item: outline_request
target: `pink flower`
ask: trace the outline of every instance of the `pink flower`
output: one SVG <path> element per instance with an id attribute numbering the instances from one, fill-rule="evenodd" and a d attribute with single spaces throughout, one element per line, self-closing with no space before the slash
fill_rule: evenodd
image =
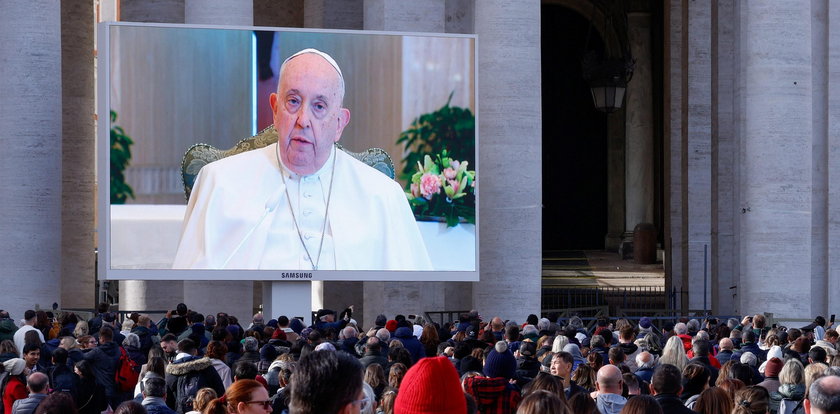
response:
<path id="1" fill-rule="evenodd" d="M 444 169 L 443 174 L 447 180 L 452 180 L 456 177 L 457 173 L 457 170 L 452 168 L 448 168 Z"/>
<path id="2" fill-rule="evenodd" d="M 453 189 L 453 193 L 458 193 L 460 187 L 460 183 L 456 180 L 454 179 L 451 179 L 447 180 L 451 188 Z"/>
<path id="3" fill-rule="evenodd" d="M 421 177 L 420 190 L 421 195 L 428 200 L 431 200 L 432 196 L 439 193 L 441 185 L 441 181 L 440 176 L 427 173 Z"/>
<path id="4" fill-rule="evenodd" d="M 412 183 L 410 186 L 410 191 L 413 198 L 419 198 L 420 196 L 420 187 L 416 184 Z"/>

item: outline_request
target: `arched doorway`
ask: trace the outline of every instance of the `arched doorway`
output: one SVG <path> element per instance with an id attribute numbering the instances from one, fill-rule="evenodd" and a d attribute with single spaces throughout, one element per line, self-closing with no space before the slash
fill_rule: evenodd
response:
<path id="1" fill-rule="evenodd" d="M 590 28 L 589 20 L 576 11 L 559 4 L 543 3 L 542 8 L 542 31 L 543 187 L 543 248 L 545 258 L 559 251 L 574 250 L 603 250 L 608 229 L 608 214 L 607 115 L 595 110 L 587 83 L 583 80 L 580 63 L 586 48 L 604 51 L 604 44 L 597 30 Z"/>

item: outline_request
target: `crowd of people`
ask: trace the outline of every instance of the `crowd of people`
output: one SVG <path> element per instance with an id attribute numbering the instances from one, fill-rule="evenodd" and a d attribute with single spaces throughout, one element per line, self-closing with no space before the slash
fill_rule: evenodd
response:
<path id="1" fill-rule="evenodd" d="M 104 413 L 295 413 L 411 413 L 550 413 L 613 414 L 665 413 L 742 414 L 840 413 L 840 361 L 837 331 L 822 317 L 799 329 L 767 324 L 764 314 L 726 320 L 681 318 L 658 327 L 648 317 L 637 320 L 600 318 L 588 329 L 580 317 L 560 320 L 555 315 L 529 316 L 524 324 L 496 317 L 486 321 L 475 311 L 460 315 L 459 320 L 441 325 L 413 317 L 380 315 L 366 330 L 352 319 L 352 307 L 339 313 L 326 309 L 319 310 L 312 326 L 285 316 L 267 320 L 259 313 L 241 324 L 234 315 L 195 313 L 182 304 L 155 322 L 147 315 L 133 313 L 122 321 L 103 303 L 94 318 L 84 321 L 71 312 L 26 311 L 18 325 L 6 311 L 0 311 L 1 414 Z"/>

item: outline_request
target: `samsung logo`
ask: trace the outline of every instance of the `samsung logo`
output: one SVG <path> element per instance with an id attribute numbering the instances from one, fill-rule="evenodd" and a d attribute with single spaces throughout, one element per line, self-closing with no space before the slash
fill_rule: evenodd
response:
<path id="1" fill-rule="evenodd" d="M 311 272 L 307 273 L 302 272 L 298 273 L 288 273 L 284 272 L 282 273 L 281 274 L 281 278 L 284 279 L 312 279 L 313 275 Z"/>

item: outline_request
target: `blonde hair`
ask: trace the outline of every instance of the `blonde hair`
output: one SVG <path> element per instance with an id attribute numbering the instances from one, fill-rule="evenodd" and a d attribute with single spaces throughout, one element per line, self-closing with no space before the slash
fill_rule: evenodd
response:
<path id="1" fill-rule="evenodd" d="M 390 387 L 398 389 L 407 371 L 407 367 L 401 363 L 396 363 L 391 366 L 389 371 L 388 384 Z"/>
<path id="2" fill-rule="evenodd" d="M 810 389 L 811 384 L 818 379 L 825 376 L 825 369 L 829 367 L 823 363 L 816 362 L 810 364 L 804 369 L 805 387 L 806 391 Z"/>
<path id="3" fill-rule="evenodd" d="M 689 362 L 681 338 L 673 335 L 667 342 L 663 350 L 662 355 L 659 359 L 660 364 L 670 364 L 675 366 L 682 372 Z"/>
<path id="4" fill-rule="evenodd" d="M 779 374 L 779 378 L 780 384 L 804 384 L 804 366 L 798 359 L 789 359 L 784 365 Z"/>
<path id="5" fill-rule="evenodd" d="M 569 344 L 569 338 L 564 335 L 557 335 L 554 339 L 551 352 L 556 354 L 557 353 L 562 352 L 565 346 Z"/>
<path id="6" fill-rule="evenodd" d="M 214 389 L 207 387 L 199 390 L 194 398 L 193 403 L 193 409 L 196 411 L 203 411 L 204 408 L 209 405 L 210 402 L 218 397 Z"/>

